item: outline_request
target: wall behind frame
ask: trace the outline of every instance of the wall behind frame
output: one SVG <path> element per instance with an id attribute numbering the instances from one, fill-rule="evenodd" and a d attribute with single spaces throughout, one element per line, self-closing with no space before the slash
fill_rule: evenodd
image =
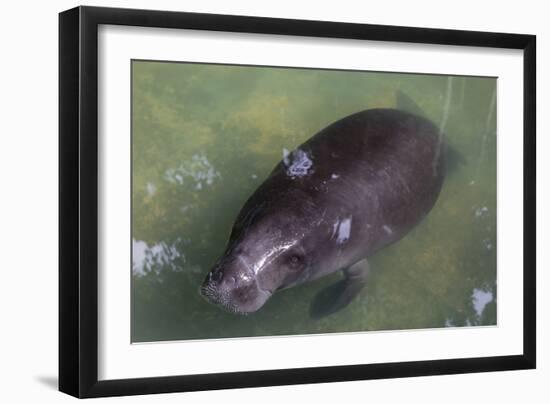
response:
<path id="1" fill-rule="evenodd" d="M 57 13 L 80 4 L 73 1 L 43 2 L 9 2 L 4 8 L 5 22 L 0 26 L 3 49 L 0 78 L 2 91 L 0 166 L 2 196 L 0 212 L 3 280 L 0 284 L 0 303 L 2 319 L 0 378 L 5 381 L 2 395 L 6 402 L 26 402 L 34 399 L 46 403 L 63 403 L 74 399 L 57 392 L 57 103 Z M 538 45 L 538 72 L 550 71 L 550 28 L 546 23 L 544 3 L 531 0 L 505 3 L 494 0 L 483 2 L 469 0 L 447 3 L 430 0 L 378 2 L 361 2 L 346 0 L 335 2 L 280 1 L 275 2 L 203 0 L 171 1 L 113 1 L 88 1 L 87 5 L 160 9 L 368 23 L 524 33 L 536 34 Z M 149 396 L 109 399 L 113 402 L 147 403 L 156 402 L 169 403 L 246 402 L 275 403 L 304 400 L 320 403 L 332 403 L 345 397 L 361 398 L 368 401 L 441 403 L 517 401 L 528 396 L 532 403 L 543 402 L 550 394 L 545 383 L 550 377 L 550 352 L 547 344 L 538 344 L 538 370 L 311 385 Z M 550 150 L 549 137 L 538 136 L 538 143 L 538 324 L 538 341 L 550 341 L 550 325 L 548 311 L 550 304 L 550 273 L 539 269 L 550 266 L 549 233 L 545 227 L 550 225 L 550 216 L 543 207 L 550 205 L 550 190 L 544 177 L 550 170 L 550 159 L 543 159 L 543 151 Z M 550 109 L 548 75 L 538 74 L 538 133 L 550 133 L 550 123 L 541 112 Z"/>

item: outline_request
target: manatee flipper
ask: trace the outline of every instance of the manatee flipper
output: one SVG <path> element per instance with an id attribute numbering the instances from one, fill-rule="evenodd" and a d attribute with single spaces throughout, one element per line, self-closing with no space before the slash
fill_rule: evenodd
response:
<path id="1" fill-rule="evenodd" d="M 366 258 L 343 270 L 344 278 L 322 290 L 316 295 L 310 307 L 310 316 L 314 319 L 319 319 L 334 313 L 344 308 L 356 297 L 366 284 L 369 271 L 369 265 Z"/>

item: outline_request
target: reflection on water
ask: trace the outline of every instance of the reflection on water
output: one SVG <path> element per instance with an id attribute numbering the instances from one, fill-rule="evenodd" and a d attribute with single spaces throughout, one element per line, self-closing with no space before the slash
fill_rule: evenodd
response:
<path id="1" fill-rule="evenodd" d="M 219 172 L 215 170 L 204 154 L 194 154 L 189 162 L 188 160 L 175 168 L 168 168 L 165 173 L 165 179 L 169 182 L 183 186 L 186 180 L 191 180 L 194 184 L 194 188 L 198 190 L 202 189 L 204 185 L 212 185 L 215 179 L 220 177 Z"/>
<path id="2" fill-rule="evenodd" d="M 133 62 L 133 76 L 132 315 L 132 341 L 145 341 L 332 332 L 496 325 L 497 280 L 496 272 L 496 80 L 485 78 L 324 71 L 144 62 Z M 370 259 L 372 272 L 366 289 L 345 310 L 319 320 L 309 319 L 309 305 L 318 291 L 341 278 L 338 273 L 311 283 L 276 293 L 260 311 L 248 316 L 236 316 L 222 311 L 200 297 L 198 290 L 203 278 L 223 251 L 235 217 L 244 203 L 281 159 L 291 177 L 308 175 L 318 162 L 305 150 L 290 152 L 316 132 L 336 120 L 363 109 L 378 107 L 394 107 L 398 93 L 404 94 L 416 103 L 423 114 L 437 124 L 461 162 L 448 176 L 437 204 L 425 220 L 401 241 L 381 251 Z M 334 226 L 334 239 L 343 243 L 348 239 L 353 218 L 343 217 Z"/>
<path id="3" fill-rule="evenodd" d="M 487 304 L 493 300 L 493 295 L 491 291 L 484 291 L 480 289 L 474 289 L 472 296 L 473 305 L 476 312 L 478 316 L 481 316 Z"/>
<path id="4" fill-rule="evenodd" d="M 134 276 L 140 277 L 145 275 L 150 272 L 154 272 L 157 276 L 161 274 L 161 271 L 166 270 L 177 271 L 182 269 L 185 262 L 185 258 L 177 244 L 180 243 L 175 243 L 168 245 L 165 241 L 149 246 L 144 241 L 132 239 L 132 269 Z M 163 278 L 159 276 L 158 279 L 160 280 Z"/>

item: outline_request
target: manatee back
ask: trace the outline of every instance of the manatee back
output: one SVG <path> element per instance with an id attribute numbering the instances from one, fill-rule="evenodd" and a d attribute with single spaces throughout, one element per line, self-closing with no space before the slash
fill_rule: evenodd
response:
<path id="1" fill-rule="evenodd" d="M 268 180 L 272 184 L 276 184 L 282 195 L 285 189 L 298 189 L 321 207 L 329 207 L 333 217 L 328 220 L 340 220 L 344 217 L 354 217 L 352 229 L 357 239 L 365 245 L 369 253 L 401 238 L 431 210 L 440 192 L 445 175 L 445 145 L 444 138 L 437 127 L 427 119 L 397 109 L 371 109 L 348 116 L 326 127 L 296 149 L 292 154 L 293 159 L 284 160 L 279 163 Z"/>
<path id="2" fill-rule="evenodd" d="M 349 256 L 357 258 L 364 257 L 385 246 L 400 239 L 421 220 L 432 208 L 439 194 L 445 175 L 445 143 L 436 126 L 424 118 L 397 109 L 371 109 L 348 116 L 326 127 L 294 150 L 277 164 L 270 175 L 249 199 L 241 211 L 236 223 L 237 227 L 244 228 L 265 212 L 300 210 L 304 212 L 305 220 L 310 222 L 323 217 L 325 231 L 329 232 L 348 219 L 351 224 L 347 242 L 338 248 L 351 250 Z"/>

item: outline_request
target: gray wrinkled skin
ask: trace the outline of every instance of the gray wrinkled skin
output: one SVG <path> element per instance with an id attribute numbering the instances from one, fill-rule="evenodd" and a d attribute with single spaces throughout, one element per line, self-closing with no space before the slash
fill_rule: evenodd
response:
<path id="1" fill-rule="evenodd" d="M 400 239 L 424 218 L 433 207 L 441 189 L 445 174 L 444 143 L 437 128 L 426 119 L 395 109 L 371 109 L 351 115 L 332 124 L 286 155 L 245 204 L 236 220 L 225 252 L 205 279 L 200 292 L 206 299 L 234 313 L 246 314 L 259 310 L 275 291 L 308 282 L 341 269 L 345 269 L 367 258 L 380 249 Z"/>

